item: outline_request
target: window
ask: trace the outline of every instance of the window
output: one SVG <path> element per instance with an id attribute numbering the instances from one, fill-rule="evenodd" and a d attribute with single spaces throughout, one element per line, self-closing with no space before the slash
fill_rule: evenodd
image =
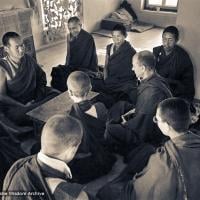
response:
<path id="1" fill-rule="evenodd" d="M 144 7 L 144 9 L 148 10 L 157 11 L 166 11 L 177 12 L 178 0 L 145 0 Z"/>
<path id="2" fill-rule="evenodd" d="M 52 30 L 58 32 L 63 31 L 61 30 L 65 29 L 65 23 L 66 23 L 68 18 L 72 16 L 76 16 L 80 17 L 81 13 L 81 0 L 64 0 L 66 1 L 60 0 L 40 0 L 41 2 L 42 11 L 43 25 L 43 29 L 46 30 Z"/>

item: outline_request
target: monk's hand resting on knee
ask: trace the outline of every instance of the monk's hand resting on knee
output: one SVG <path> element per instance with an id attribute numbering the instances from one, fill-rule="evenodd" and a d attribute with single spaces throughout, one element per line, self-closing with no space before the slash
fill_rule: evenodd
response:
<path id="1" fill-rule="evenodd" d="M 25 108 L 26 107 L 32 106 L 35 102 L 35 100 L 32 100 L 28 102 L 25 104 Z"/>
<path id="2" fill-rule="evenodd" d="M 89 73 L 88 71 L 88 75 L 92 78 L 101 79 L 103 79 L 103 73 L 101 72 L 94 72 L 90 71 Z"/>
<path id="3" fill-rule="evenodd" d="M 131 110 L 121 116 L 122 122 L 121 123 L 122 125 L 126 123 L 132 116 L 135 112 L 135 108 Z"/>
<path id="4" fill-rule="evenodd" d="M 102 72 L 98 72 L 97 71 L 96 76 L 98 79 L 103 79 L 104 77 L 103 78 L 103 73 Z"/>

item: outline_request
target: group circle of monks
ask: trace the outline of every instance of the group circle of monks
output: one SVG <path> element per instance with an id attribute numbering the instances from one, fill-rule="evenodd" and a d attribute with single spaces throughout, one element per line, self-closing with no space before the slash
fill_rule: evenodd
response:
<path id="1" fill-rule="evenodd" d="M 2 190 L 0 198 L 5 199 L 38 199 L 51 200 L 70 199 L 135 200 L 173 200 L 199 199 L 200 193 L 198 186 L 200 179 L 200 136 L 198 132 L 199 123 L 193 103 L 194 93 L 193 65 L 187 52 L 177 44 L 179 37 L 179 30 L 173 26 L 169 26 L 164 29 L 162 36 L 163 45 L 153 48 L 153 52 L 145 50 L 138 53 L 126 39 L 127 34 L 125 26 L 118 24 L 112 30 L 113 43 L 106 46 L 106 59 L 104 68 L 98 65 L 95 43 L 92 35 L 82 29 L 80 19 L 72 16 L 68 21 L 67 52 L 66 63 L 52 68 L 51 77 L 51 87 L 47 87 L 46 75 L 35 59 L 25 53 L 25 48 L 22 38 L 15 32 L 6 32 L 2 39 L 6 56 L 0 60 L 0 100 L 1 104 L 0 123 L 1 136 L 0 141 L 0 186 Z M 75 102 L 65 115 L 54 115 L 43 125 L 41 133 L 33 134 L 39 127 L 35 130 L 31 119 L 25 113 L 68 90 L 69 97 Z M 120 158 L 125 163 L 114 178 L 97 182 L 95 191 L 90 188 L 88 183 L 103 178 L 118 164 Z M 91 91 L 99 93 L 92 100 L 88 98 Z"/>

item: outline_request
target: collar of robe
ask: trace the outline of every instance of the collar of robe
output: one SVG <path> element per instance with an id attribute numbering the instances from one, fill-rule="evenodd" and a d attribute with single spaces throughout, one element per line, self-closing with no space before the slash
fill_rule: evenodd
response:
<path id="1" fill-rule="evenodd" d="M 72 176 L 71 171 L 67 164 L 64 162 L 60 160 L 53 158 L 50 157 L 44 154 L 40 151 L 37 156 L 37 159 L 48 166 L 64 174 L 65 174 L 66 178 L 71 179 L 72 179 Z"/>
<path id="2" fill-rule="evenodd" d="M 154 73 L 153 74 L 144 79 L 140 79 L 140 82 L 143 83 L 147 82 L 151 79 L 157 75 Z"/>
<path id="3" fill-rule="evenodd" d="M 92 105 L 91 101 L 87 100 L 85 100 L 83 101 L 78 103 L 79 106 L 82 111 L 84 112 L 88 110 L 92 107 Z"/>
<path id="4" fill-rule="evenodd" d="M 82 30 L 82 28 L 79 33 L 75 36 L 72 36 L 71 32 L 69 35 L 69 41 L 72 42 L 78 38 Z"/>

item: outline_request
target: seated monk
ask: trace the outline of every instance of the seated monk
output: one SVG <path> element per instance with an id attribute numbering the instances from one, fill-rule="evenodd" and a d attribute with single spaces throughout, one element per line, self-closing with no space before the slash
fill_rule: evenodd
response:
<path id="1" fill-rule="evenodd" d="M 168 82 L 173 95 L 173 96 L 178 97 L 184 98 L 190 102 L 192 102 L 195 93 L 194 84 L 193 69 L 193 65 L 190 58 L 188 54 L 183 48 L 178 45 L 177 44 L 179 37 L 179 33 L 176 27 L 172 26 L 169 26 L 164 29 L 162 36 L 162 41 L 163 45 L 153 48 L 153 52 L 156 58 L 156 69 L 158 73 L 159 74 L 165 78 L 166 78 Z"/>
<path id="2" fill-rule="evenodd" d="M 132 71 L 132 58 L 136 52 L 129 42 L 125 40 L 127 36 L 126 28 L 122 25 L 116 25 L 112 31 L 112 38 L 114 43 L 110 44 L 106 47 L 106 58 L 104 70 L 103 75 L 103 80 L 99 77 L 93 79 L 92 84 L 95 91 L 104 93 L 109 94 L 113 96 L 115 100 L 115 102 L 121 99 L 123 99 L 134 102 L 136 97 L 136 93 L 137 79 L 135 75 L 134 71 Z"/>
<path id="3" fill-rule="evenodd" d="M 161 131 L 170 138 L 162 147 L 158 148 L 155 154 L 150 157 L 147 167 L 141 172 L 135 175 L 133 179 L 125 187 L 121 194 L 121 200 L 130 200 L 135 199 L 139 200 L 150 199 L 168 200 L 185 199 L 190 199 L 195 200 L 199 199 L 200 193 L 199 187 L 200 175 L 200 159 L 199 161 L 200 153 L 200 136 L 198 132 L 193 132 L 188 130 L 190 122 L 190 116 L 189 105 L 183 99 L 177 98 L 169 98 L 159 104 L 154 119 Z"/>
<path id="4" fill-rule="evenodd" d="M 69 33 L 67 36 L 67 51 L 66 62 L 65 66 L 60 66 L 53 68 L 51 75 L 52 77 L 51 86 L 63 92 L 67 90 L 66 82 L 67 78 L 71 72 L 78 70 L 89 72 L 91 71 L 96 72 L 97 70 L 98 60 L 97 62 L 96 48 L 94 40 L 91 34 L 90 34 L 81 28 L 81 23 L 79 18 L 77 17 L 71 17 L 68 21 L 68 25 Z"/>
<path id="5" fill-rule="evenodd" d="M 25 53 L 25 48 L 23 42 L 21 38 L 17 33 L 13 32 L 8 32 L 3 35 L 2 42 L 6 53 L 6 57 L 0 59 L 0 103 L 1 115 L 0 119 L 1 123 L 0 127 L 9 133 L 14 131 L 20 133 L 27 132 L 31 129 L 26 126 L 29 122 L 25 116 L 25 113 L 42 103 L 55 96 L 58 95 L 58 92 L 46 86 L 46 77 L 45 73 L 41 68 L 36 62 L 35 60 Z M 24 125 L 25 127 L 19 127 Z"/>
<path id="6" fill-rule="evenodd" d="M 98 102 L 94 103 L 88 100 L 87 96 L 91 89 L 91 84 L 89 76 L 85 73 L 80 71 L 75 71 L 70 74 L 67 81 L 69 95 L 74 102 L 73 106 L 69 112 L 70 115 L 80 120 L 84 128 L 83 138 L 76 155 L 70 166 L 71 166 L 72 172 L 77 175 L 77 181 L 74 177 L 75 181 L 82 183 L 88 182 L 107 173 L 111 168 L 115 159 L 107 152 L 103 146 L 104 138 L 105 125 L 107 116 L 107 110 L 103 103 Z"/>
<path id="7" fill-rule="evenodd" d="M 13 191 L 18 192 L 26 192 L 27 195 L 23 196 L 23 200 L 24 199 L 58 200 L 62 199 L 71 200 L 69 199 L 85 200 L 89 199 L 88 195 L 83 190 L 83 186 L 76 184 L 69 183 L 69 181 L 72 177 L 72 174 L 68 164 L 73 158 L 77 150 L 82 138 L 83 133 L 83 129 L 81 123 L 76 119 L 69 116 L 63 115 L 55 115 L 48 120 L 44 126 L 42 131 L 41 142 L 41 149 L 39 153 L 35 155 L 24 158 L 19 160 L 12 166 L 8 172 L 4 181 L 3 190 L 5 192 Z M 16 199 L 16 195 L 8 195 L 3 197 L 4 200 L 12 200 Z M 28 196 L 28 192 L 40 192 L 40 195 L 29 195 Z"/>
<path id="8" fill-rule="evenodd" d="M 134 143 L 138 140 L 142 142 L 148 142 L 157 145 L 164 139 L 162 134 L 158 131 L 152 119 L 155 114 L 158 103 L 167 98 L 171 96 L 171 92 L 170 92 L 166 83 L 164 79 L 158 75 L 155 71 L 155 58 L 153 54 L 149 51 L 142 51 L 133 56 L 133 67 L 135 71 L 136 75 L 140 81 L 137 93 L 136 106 L 130 110 L 130 105 L 127 106 L 127 102 L 120 102 L 114 105 L 110 110 L 105 136 L 108 142 L 112 147 L 117 146 L 119 151 L 119 152 L 130 151 L 129 146 L 132 150 Z"/>

